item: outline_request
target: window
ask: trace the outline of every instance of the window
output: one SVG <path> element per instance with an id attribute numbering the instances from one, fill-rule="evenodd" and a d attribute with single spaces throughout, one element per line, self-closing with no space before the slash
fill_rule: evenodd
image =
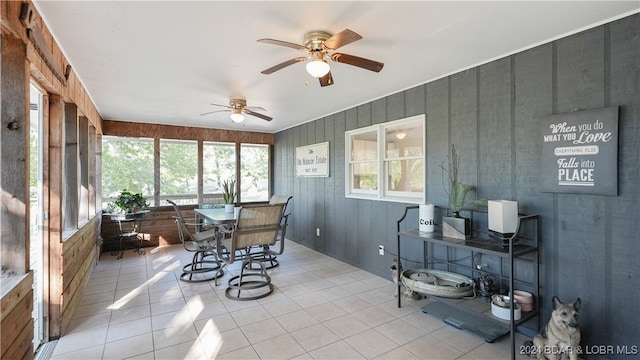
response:
<path id="1" fill-rule="evenodd" d="M 104 136 L 102 140 L 102 179 L 103 207 L 105 209 L 107 203 L 112 200 L 111 197 L 118 195 L 122 190 L 126 190 L 136 193 L 142 193 L 149 203 L 153 205 L 154 183 L 154 144 L 153 139 L 135 138 L 137 139 Z"/>
<path id="2" fill-rule="evenodd" d="M 345 143 L 347 147 L 345 163 L 346 185 L 345 196 L 355 198 L 382 200 L 415 203 L 424 203 L 425 145 L 424 114 L 412 117 L 345 132 Z"/>
<path id="3" fill-rule="evenodd" d="M 137 193 L 142 193 L 152 207 L 167 205 L 165 200 L 170 199 L 181 205 L 193 205 L 222 203 L 222 183 L 226 180 L 240 179 L 237 183 L 241 191 L 236 200 L 243 203 L 268 201 L 270 194 L 270 145 L 229 143 L 209 141 L 115 137 L 106 136 L 102 138 L 102 158 L 96 161 L 102 163 L 102 208 L 104 209 L 114 196 L 125 190 Z"/>
<path id="4" fill-rule="evenodd" d="M 160 139 L 160 195 L 161 199 L 172 199 L 179 204 L 197 204 L 198 182 L 198 146 L 196 141 L 171 140 Z"/>
<path id="5" fill-rule="evenodd" d="M 203 142 L 203 203 L 222 203 L 222 183 L 228 179 L 235 179 L 236 175 L 236 148 L 234 143 L 225 143 Z"/>
<path id="6" fill-rule="evenodd" d="M 376 195 L 378 187 L 378 165 L 377 130 L 366 130 L 353 134 L 349 142 L 351 146 L 350 157 L 351 183 L 353 193 L 356 193 Z"/>
<path id="7" fill-rule="evenodd" d="M 242 202 L 248 202 L 269 201 L 269 145 L 247 144 L 241 144 L 241 149 L 240 153 L 241 157 L 240 163 L 241 165 L 240 198 Z"/>

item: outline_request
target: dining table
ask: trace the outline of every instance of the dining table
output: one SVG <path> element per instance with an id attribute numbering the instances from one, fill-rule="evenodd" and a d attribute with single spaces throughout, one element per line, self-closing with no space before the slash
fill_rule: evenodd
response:
<path id="1" fill-rule="evenodd" d="M 201 224 L 203 220 L 207 220 L 208 224 L 220 227 L 226 225 L 232 225 L 236 223 L 238 211 L 228 212 L 223 208 L 195 208 L 194 210 L 196 217 L 196 223 Z"/>

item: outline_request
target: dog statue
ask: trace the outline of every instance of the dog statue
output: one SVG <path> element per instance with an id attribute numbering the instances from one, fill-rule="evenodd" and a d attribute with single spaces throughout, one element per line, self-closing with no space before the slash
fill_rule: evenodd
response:
<path id="1" fill-rule="evenodd" d="M 397 286 L 398 282 L 398 276 L 402 274 L 403 270 L 402 266 L 397 257 L 395 259 L 394 257 L 392 264 L 390 268 L 392 276 L 393 281 Z M 396 289 L 393 297 L 397 297 L 399 295 L 398 292 L 398 288 L 396 285 Z"/>
<path id="2" fill-rule="evenodd" d="M 392 264 L 390 268 L 394 284 L 398 285 L 398 275 L 402 276 L 403 269 L 401 264 L 398 258 L 394 258 Z M 408 298 L 414 300 L 420 300 L 423 296 L 416 292 L 415 292 L 408 288 L 404 286 L 400 279 L 400 287 L 405 289 L 402 294 L 403 298 Z M 397 285 L 395 290 L 394 297 L 399 296 L 398 291 Z"/>
<path id="3" fill-rule="evenodd" d="M 547 359 L 552 360 L 563 359 L 567 353 L 570 360 L 577 360 L 580 340 L 581 338 L 579 324 L 579 318 L 578 311 L 581 306 L 581 301 L 579 297 L 574 303 L 562 303 L 557 296 L 553 296 L 553 311 L 550 319 L 541 334 L 537 334 L 532 341 L 527 341 L 524 346 L 528 355 L 537 355 L 537 359 Z"/>

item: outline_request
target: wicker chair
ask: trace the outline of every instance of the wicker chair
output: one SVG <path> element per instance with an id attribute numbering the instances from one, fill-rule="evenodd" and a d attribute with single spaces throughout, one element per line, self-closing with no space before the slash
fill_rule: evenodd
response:
<path id="1" fill-rule="evenodd" d="M 177 225 L 180 239 L 185 249 L 193 254 L 191 263 L 183 266 L 183 271 L 180 277 L 181 281 L 192 282 L 201 282 L 213 280 L 217 286 L 217 279 L 225 274 L 222 268 L 222 262 L 218 259 L 216 251 L 216 238 L 218 230 L 214 228 L 208 230 L 197 232 L 195 230 L 200 224 L 186 222 L 180 210 L 175 202 L 167 200 L 175 209 L 176 214 L 173 218 Z M 193 227 L 194 232 L 188 228 Z"/>
<path id="2" fill-rule="evenodd" d="M 275 244 L 278 232 L 286 230 L 286 225 L 281 225 L 284 204 L 277 204 L 273 205 L 257 205 L 243 206 L 240 210 L 236 224 L 227 237 L 217 236 L 217 245 L 218 257 L 230 264 L 234 263 L 236 258 L 241 259 L 240 274 L 231 278 L 225 291 L 226 297 L 233 300 L 253 300 L 265 297 L 273 292 L 273 286 L 264 264 L 261 260 L 268 246 Z M 264 250 L 256 253 L 250 250 L 258 248 Z M 247 255 L 238 256 L 236 252 L 243 252 Z"/>

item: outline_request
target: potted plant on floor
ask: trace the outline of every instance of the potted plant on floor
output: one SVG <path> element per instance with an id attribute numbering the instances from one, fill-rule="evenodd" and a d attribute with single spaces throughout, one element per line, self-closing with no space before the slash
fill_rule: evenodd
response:
<path id="1" fill-rule="evenodd" d="M 235 180 L 225 180 L 222 185 L 223 194 L 223 198 L 225 205 L 225 212 L 234 212 L 234 204 L 236 196 L 236 184 Z"/>

